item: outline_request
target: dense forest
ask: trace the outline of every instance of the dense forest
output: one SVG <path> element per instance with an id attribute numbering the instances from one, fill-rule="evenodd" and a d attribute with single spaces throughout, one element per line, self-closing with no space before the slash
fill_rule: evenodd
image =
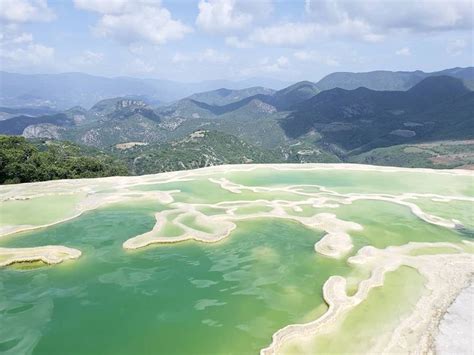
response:
<path id="1" fill-rule="evenodd" d="M 127 175 L 128 171 L 124 164 L 96 149 L 81 147 L 72 143 L 66 142 L 39 140 L 29 141 L 22 137 L 14 136 L 0 136 L 0 184 L 19 183 L 41 181 L 58 179 L 102 177 L 116 175 Z"/>

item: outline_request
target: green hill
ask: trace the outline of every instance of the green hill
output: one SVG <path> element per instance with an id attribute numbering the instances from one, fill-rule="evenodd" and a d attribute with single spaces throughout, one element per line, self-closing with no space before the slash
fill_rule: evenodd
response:
<path id="1" fill-rule="evenodd" d="M 67 115 L 63 113 L 57 113 L 59 114 L 47 115 L 37 117 L 21 115 L 22 116 L 17 116 L 4 120 L 0 121 L 0 134 L 15 135 L 21 135 L 28 126 L 44 124 L 48 124 L 53 125 L 57 127 L 62 127 L 73 126 L 74 124 L 73 120 Z"/>
<path id="2" fill-rule="evenodd" d="M 294 106 L 294 111 L 280 121 L 287 136 L 296 139 L 312 131 L 319 132 L 324 142 L 338 145 L 348 152 L 360 153 L 374 148 L 398 144 L 445 139 L 465 139 L 471 137 L 474 131 L 474 122 L 471 117 L 474 110 L 473 93 L 466 88 L 459 79 L 445 76 L 438 76 L 425 79 L 408 91 L 377 91 L 361 88 L 353 90 L 335 89 L 324 91 L 312 98 Z"/>
<path id="3" fill-rule="evenodd" d="M 383 148 L 379 148 L 357 155 L 349 157 L 348 161 L 354 163 L 393 166 L 412 167 L 439 168 L 445 169 L 448 168 L 461 168 L 474 169 L 474 140 L 468 140 L 466 141 L 444 141 L 428 143 L 397 145 Z"/>
<path id="4" fill-rule="evenodd" d="M 0 136 L 0 184 L 9 183 L 20 183 L 59 179 L 100 177 L 118 175 L 128 175 L 125 165 L 108 155 L 95 149 L 82 147 L 68 142 L 41 140 L 29 141 L 22 137 Z"/>
<path id="5" fill-rule="evenodd" d="M 441 164 L 450 167 L 472 164 L 468 153 L 472 145 L 444 146 L 451 141 L 471 140 L 474 135 L 474 92 L 465 87 L 465 83 L 472 73 L 472 68 L 456 68 L 441 72 L 449 75 L 433 75 L 429 73 L 413 72 L 425 77 L 405 91 L 377 91 L 362 87 L 351 90 L 336 88 L 320 92 L 319 85 L 305 80 L 275 92 L 259 87 L 237 90 L 222 89 L 198 93 L 167 106 L 153 107 L 140 98 L 120 97 L 99 101 L 88 110 L 81 107 L 75 107 L 57 114 L 32 117 L 26 115 L 0 120 L 0 134 L 22 135 L 28 138 L 47 138 L 51 140 L 64 140 L 109 151 L 129 167 L 130 173 L 137 174 L 193 168 L 211 165 L 253 162 L 335 162 L 348 161 L 380 164 L 436 167 Z M 429 154 L 424 147 L 421 153 L 417 150 L 419 144 L 429 144 L 442 140 L 444 148 L 432 148 Z M 465 146 L 467 151 L 457 152 Z"/>
<path id="6" fill-rule="evenodd" d="M 248 97 L 258 95 L 271 95 L 276 91 L 274 90 L 262 87 L 251 87 L 246 89 L 234 90 L 223 88 L 215 90 L 199 93 L 194 94 L 188 97 L 188 99 L 204 103 L 210 105 L 221 106 L 229 104 L 240 101 Z"/>
<path id="7" fill-rule="evenodd" d="M 283 158 L 276 153 L 258 148 L 230 135 L 220 132 L 205 130 L 197 130 L 184 138 L 167 143 L 156 145 L 136 145 L 128 148 L 120 145 L 114 149 L 114 155 L 127 162 L 130 170 L 133 174 L 146 174 L 169 171 L 182 170 L 225 164 L 265 163 L 282 162 Z"/>
<path id="8" fill-rule="evenodd" d="M 106 148 L 118 143 L 134 141 L 152 142 L 162 140 L 163 136 L 162 131 L 159 125 L 161 119 L 154 109 L 141 100 L 130 99 L 126 98 L 114 98 L 100 101 L 89 110 L 79 115 L 73 117 L 80 117 L 79 121 L 76 119 L 73 126 L 61 132 L 59 138 L 73 141 L 80 144 L 102 148 Z"/>
<path id="9" fill-rule="evenodd" d="M 277 91 L 272 97 L 271 101 L 274 106 L 280 110 L 284 110 L 289 109 L 293 106 L 300 103 L 313 97 L 321 91 L 316 84 L 308 81 L 303 81 L 292 85 L 284 89 Z"/>

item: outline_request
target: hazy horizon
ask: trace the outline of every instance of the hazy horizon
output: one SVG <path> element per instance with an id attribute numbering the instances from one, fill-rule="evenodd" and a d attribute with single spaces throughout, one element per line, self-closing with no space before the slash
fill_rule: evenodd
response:
<path id="1" fill-rule="evenodd" d="M 192 81 L 185 81 L 156 77 L 144 76 L 122 75 L 105 75 L 95 74 L 83 71 L 57 72 L 46 72 L 30 73 L 18 71 L 14 71 L 0 70 L 2 72 L 11 74 L 30 75 L 58 75 L 77 74 L 114 79 L 124 78 L 144 80 L 157 80 L 174 82 L 182 84 L 193 84 L 205 82 L 217 82 L 221 81 L 236 82 L 235 83 L 256 80 L 254 81 L 263 80 L 268 80 L 290 85 L 293 83 L 298 82 L 293 80 L 280 80 L 279 78 L 268 76 L 258 76 L 243 78 L 231 78 L 229 79 L 225 78 L 207 79 Z M 429 71 L 421 69 L 392 71 L 384 69 L 376 69 L 368 71 L 354 72 L 347 71 L 342 69 L 331 72 L 321 77 L 310 80 L 309 81 L 317 82 L 330 74 L 338 72 L 357 73 L 382 72 L 384 71 L 389 72 L 409 72 L 420 71 L 426 73 L 441 71 L 448 69 L 454 69 L 458 68 L 462 69 L 473 67 L 469 66 L 464 67 L 460 66 L 455 66 L 447 68 L 440 68 L 439 70 Z M 309 79 L 301 79 L 300 81 L 305 81 Z"/>

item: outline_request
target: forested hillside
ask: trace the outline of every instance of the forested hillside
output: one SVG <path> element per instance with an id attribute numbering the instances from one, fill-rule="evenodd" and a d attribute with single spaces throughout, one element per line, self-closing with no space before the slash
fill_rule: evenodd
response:
<path id="1" fill-rule="evenodd" d="M 100 177 L 118 175 L 128 175 L 127 169 L 124 164 L 109 156 L 95 149 L 80 147 L 69 142 L 49 141 L 41 140 L 29 141 L 22 137 L 8 136 L 0 136 L 0 184 L 9 183 L 19 183 L 59 179 Z"/>
<path id="2" fill-rule="evenodd" d="M 161 172 L 198 168 L 216 165 L 229 164 L 264 163 L 276 163 L 285 161 L 283 155 L 276 152 L 262 149 L 247 143 L 231 135 L 214 131 L 198 130 L 185 137 L 168 143 L 155 145 L 135 145 L 128 147 L 124 145 L 117 145 L 113 152 L 115 156 L 126 162 L 132 174 L 140 175 Z"/>
<path id="3" fill-rule="evenodd" d="M 472 73 L 472 68 L 454 68 L 431 75 L 420 72 L 384 72 L 336 74 L 332 77 L 350 86 L 380 76 L 400 80 L 408 78 L 417 82 L 407 90 L 374 90 L 364 87 L 353 89 L 334 88 L 322 91 L 320 84 L 307 81 L 299 82 L 278 91 L 257 87 L 238 90 L 222 89 L 198 93 L 170 104 L 157 107 L 142 99 L 118 97 L 101 100 L 88 109 L 78 106 L 59 112 L 26 108 L 1 108 L 0 134 L 25 137 L 1 137 L 1 183 L 37 181 L 53 179 L 104 176 L 122 174 L 145 174 L 225 164 L 262 163 L 323 163 L 352 162 L 382 165 L 441 168 L 472 167 L 474 160 L 472 140 L 474 136 L 474 92 L 465 86 Z"/>

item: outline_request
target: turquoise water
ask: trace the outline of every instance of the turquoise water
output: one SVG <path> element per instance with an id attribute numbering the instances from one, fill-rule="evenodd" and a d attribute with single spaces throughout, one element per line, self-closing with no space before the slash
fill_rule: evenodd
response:
<path id="1" fill-rule="evenodd" d="M 321 334 L 310 339 L 303 344 L 289 343 L 282 349 L 281 353 L 286 354 L 364 354 L 370 351 L 382 337 L 388 342 L 391 334 L 398 324 L 401 315 L 409 315 L 413 310 L 417 301 L 424 291 L 424 279 L 416 270 L 402 265 L 399 269 L 386 274 L 383 287 L 377 287 L 371 290 L 367 298 L 347 314 L 331 331 L 326 330 Z"/>
<path id="2" fill-rule="evenodd" d="M 88 212 L 75 219 L 46 228 L 0 237 L 0 247 L 27 247 L 49 245 L 63 245 L 81 250 L 82 258 L 53 266 L 45 266 L 41 263 L 21 264 L 0 269 L 0 352 L 11 354 L 253 354 L 270 344 L 273 333 L 289 324 L 314 320 L 327 309 L 322 297 L 322 285 L 332 275 L 351 276 L 350 294 L 356 291 L 358 278 L 368 277 L 367 273 L 349 266 L 346 259 L 336 260 L 315 253 L 314 245 L 326 232 L 308 228 L 297 222 L 278 218 L 253 219 L 237 222 L 237 227 L 226 240 L 213 244 L 191 242 L 152 246 L 132 251 L 123 249 L 122 242 L 151 230 L 155 224 L 155 213 L 177 208 L 173 204 L 133 201 L 114 205 Z M 472 202 L 453 202 L 453 209 L 446 203 L 432 203 L 428 197 L 419 200 L 426 211 L 447 218 L 457 218 L 466 223 L 466 230 L 452 230 L 429 224 L 414 216 L 407 207 L 381 201 L 365 200 L 334 208 L 303 205 L 300 213 L 287 205 L 283 208 L 289 215 L 306 217 L 323 212 L 334 213 L 339 219 L 359 223 L 364 230 L 349 232 L 355 245 L 349 256 L 367 244 L 382 248 L 411 242 L 449 242 L 460 244 L 462 240 L 471 238 L 468 208 L 473 206 Z M 248 185 L 279 187 L 298 184 L 323 185 L 341 193 L 393 193 L 413 192 L 473 196 L 472 180 L 465 177 L 415 173 L 396 173 L 321 171 L 280 172 L 259 169 L 250 173 L 208 173 L 215 178 L 224 177 L 234 182 Z M 223 214 L 225 210 L 213 207 L 210 203 L 244 200 L 286 201 L 291 202 L 305 200 L 310 197 L 279 191 L 232 193 L 207 180 L 207 176 L 200 176 L 194 181 L 147 185 L 139 184 L 130 189 L 139 196 L 150 191 L 180 189 L 174 196 L 176 202 L 205 204 L 194 207 L 209 216 Z M 402 270 L 390 276 L 388 285 L 371 292 L 370 298 L 341 325 L 342 339 L 351 338 L 351 329 L 365 318 L 384 323 L 375 310 L 396 304 L 401 298 L 410 300 L 406 307 L 391 307 L 390 319 L 396 319 L 416 302 L 420 289 L 392 292 L 405 282 L 421 284 L 421 277 L 413 270 Z M 69 215 L 75 203 L 69 196 L 52 197 L 44 207 L 36 199 L 0 203 L 4 218 L 2 224 L 36 224 L 49 223 Z M 264 201 L 258 204 L 240 205 L 235 212 L 237 216 L 272 210 Z M 165 236 L 176 236 L 184 232 L 172 222 L 181 212 L 176 209 L 160 232 Z M 216 226 L 202 225 L 189 214 L 181 219 L 185 225 L 207 233 Z M 312 345 L 338 350 L 345 346 L 322 337 Z M 364 323 L 357 335 L 361 342 L 375 334 Z M 305 192 L 319 193 L 318 186 L 304 187 Z M 423 249 L 419 254 L 437 254 L 435 249 Z M 307 352 L 308 348 L 292 345 L 295 351 Z M 96 192 L 108 194 L 103 185 Z M 29 218 L 24 218 L 24 212 L 29 210 Z"/>
<path id="3" fill-rule="evenodd" d="M 80 194 L 73 195 L 51 196 L 44 196 L 26 200 L 12 201 L 7 201 L 0 204 L 0 226 L 16 224 L 33 225 L 40 225 L 55 222 L 55 221 L 70 217 L 74 214 L 73 211 L 75 205 L 79 202 L 81 198 Z"/>
<path id="4" fill-rule="evenodd" d="M 3 241 L 0 246 L 21 246 L 61 244 L 81 249 L 84 254 L 79 260 L 55 266 L 33 269 L 9 268 L 0 271 L 0 323 L 9 325 L 0 329 L 0 349 L 20 353 L 34 346 L 34 353 L 48 354 L 53 353 L 103 354 L 108 353 L 164 353 L 169 354 L 192 353 L 255 353 L 268 344 L 273 333 L 289 322 L 299 321 L 322 302 L 321 287 L 325 280 L 334 273 L 344 275 L 349 271 L 344 262 L 334 261 L 314 254 L 312 245 L 322 236 L 295 223 L 267 221 L 253 221 L 240 224 L 238 230 L 225 242 L 214 245 L 207 245 L 191 242 L 169 246 L 159 246 L 131 252 L 123 251 L 121 243 L 130 237 L 148 231 L 154 224 L 153 209 L 133 210 L 109 208 L 89 213 L 78 219 L 37 232 L 15 236 Z"/>
<path id="5" fill-rule="evenodd" d="M 338 192 L 345 193 L 399 193 L 410 192 L 460 196 L 474 196 L 474 182 L 472 176 L 458 176 L 439 174 L 431 174 L 415 172 L 386 172 L 349 170 L 345 171 L 330 170 L 302 171 L 274 171 L 266 169 L 258 169 L 252 173 L 238 172 L 228 173 L 226 177 L 233 182 L 251 186 L 311 184 L 320 185 Z"/>

